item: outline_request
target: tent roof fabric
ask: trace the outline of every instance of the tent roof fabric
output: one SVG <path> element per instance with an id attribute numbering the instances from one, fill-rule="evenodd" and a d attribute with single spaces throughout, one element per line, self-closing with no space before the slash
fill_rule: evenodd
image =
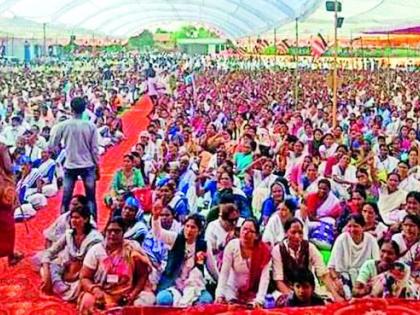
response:
<path id="1" fill-rule="evenodd" d="M 325 0 L 59 0 L 49 1 L 27 0 L 0 0 L 0 17 L 18 17 L 31 21 L 46 23 L 50 26 L 64 27 L 70 30 L 87 30 L 94 33 L 118 37 L 127 37 L 138 33 L 149 26 L 175 21 L 182 22 L 197 22 L 218 30 L 226 37 L 235 39 L 255 35 L 263 34 L 277 27 L 279 33 L 289 37 L 294 34 L 294 21 L 298 17 L 301 34 L 333 33 L 333 14 L 325 10 Z M 420 24 L 420 0 L 341 0 L 343 9 L 340 15 L 345 18 L 344 25 L 340 32 L 355 33 L 382 29 L 385 27 L 407 27 Z M 408 20 L 411 25 L 407 25 Z"/>
<path id="2" fill-rule="evenodd" d="M 420 35 L 420 25 L 418 26 L 411 27 L 405 28 L 401 28 L 390 30 L 375 31 L 365 32 L 368 34 L 389 34 L 396 35 L 400 34 L 405 35 Z"/>

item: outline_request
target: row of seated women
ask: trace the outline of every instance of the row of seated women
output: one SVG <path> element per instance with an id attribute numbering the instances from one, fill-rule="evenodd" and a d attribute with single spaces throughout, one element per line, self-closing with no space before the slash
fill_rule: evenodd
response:
<path id="1" fill-rule="evenodd" d="M 35 257 L 34 261 L 41 271 L 43 291 L 54 293 L 69 301 L 77 301 L 81 313 L 89 313 L 95 310 L 128 305 L 160 305 L 187 306 L 214 302 L 247 304 L 256 307 L 263 307 L 269 293 L 279 305 L 290 305 L 289 301 L 296 298 L 295 284 L 303 281 L 294 271 L 299 270 L 310 270 L 315 276 L 315 301 L 330 300 L 339 301 L 361 296 L 419 298 L 420 221 L 418 216 L 408 211 L 402 221 L 402 231 L 378 242 L 371 225 L 377 212 L 373 203 L 362 203 L 362 214 L 351 214 L 342 222 L 343 228 L 334 243 L 329 261 L 326 265 L 320 251 L 308 238 L 309 223 L 304 214 L 298 214 L 294 203 L 286 201 L 280 203 L 267 222 L 277 221 L 277 225 L 268 223 L 264 231 L 260 231 L 260 224 L 252 218 L 241 218 L 240 211 L 230 196 L 222 196 L 218 209 L 218 217 L 206 221 L 198 214 L 187 216 L 184 221 L 177 221 L 175 212 L 166 199 L 164 188 L 160 188 L 149 223 L 142 212 L 138 201 L 132 195 L 124 196 L 120 201 L 123 208 L 115 209 L 103 233 L 97 231 L 82 196 L 74 196 L 69 213 L 64 214 L 45 232 L 47 249 Z M 409 194 L 410 204 L 418 211 L 420 204 L 418 192 Z"/>

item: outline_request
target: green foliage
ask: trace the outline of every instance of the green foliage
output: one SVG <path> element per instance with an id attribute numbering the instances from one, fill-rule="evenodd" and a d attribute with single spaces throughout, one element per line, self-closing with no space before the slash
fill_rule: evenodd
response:
<path id="1" fill-rule="evenodd" d="M 269 46 L 264 49 L 263 54 L 266 55 L 276 55 L 277 51 L 276 47 L 273 45 L 271 46 Z"/>
<path id="2" fill-rule="evenodd" d="M 68 54 L 73 53 L 78 46 L 77 45 L 73 43 L 70 43 L 64 46 L 63 47 L 63 52 L 64 54 Z"/>
<path id="3" fill-rule="evenodd" d="M 208 30 L 203 27 L 197 28 L 194 26 L 189 25 L 181 27 L 179 30 L 171 33 L 171 39 L 174 43 L 181 39 L 202 38 L 218 38 L 217 34 Z"/>
<path id="4" fill-rule="evenodd" d="M 109 45 L 101 47 L 100 50 L 107 53 L 116 53 L 121 52 L 125 50 L 124 46 L 123 46 L 119 44 L 111 44 L 113 45 Z"/>
<path id="5" fill-rule="evenodd" d="M 157 34 L 165 34 L 169 33 L 169 31 L 159 28 L 157 28 L 155 32 Z"/>
<path id="6" fill-rule="evenodd" d="M 136 36 L 129 38 L 128 42 L 128 46 L 131 48 L 138 49 L 143 49 L 150 48 L 154 46 L 154 42 L 153 35 L 149 30 L 144 30 L 144 31 L 137 36 Z"/>

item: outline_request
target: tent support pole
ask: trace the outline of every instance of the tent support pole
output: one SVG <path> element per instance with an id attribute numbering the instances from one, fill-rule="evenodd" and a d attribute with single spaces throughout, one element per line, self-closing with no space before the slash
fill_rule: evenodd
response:
<path id="1" fill-rule="evenodd" d="M 338 17 L 337 12 L 338 1 L 336 0 L 335 0 L 334 23 L 334 51 L 333 82 L 333 99 L 332 118 L 333 128 L 335 128 L 337 124 L 337 71 L 337 66 L 338 68 L 337 61 L 338 48 L 337 31 L 337 21 Z"/>
<path id="2" fill-rule="evenodd" d="M 295 38 L 296 42 L 295 53 L 295 71 L 294 75 L 295 77 L 295 92 L 294 90 L 295 98 L 295 107 L 297 107 L 299 99 L 299 56 L 298 52 L 299 46 L 299 35 L 298 22 L 298 18 L 296 18 L 295 21 Z"/>

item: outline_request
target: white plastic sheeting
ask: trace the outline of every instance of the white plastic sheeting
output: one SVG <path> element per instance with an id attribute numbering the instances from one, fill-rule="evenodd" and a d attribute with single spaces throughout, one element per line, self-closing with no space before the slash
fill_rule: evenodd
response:
<path id="1" fill-rule="evenodd" d="M 160 22 L 175 21 L 197 22 L 209 25 L 219 30 L 227 36 L 234 38 L 266 31 L 276 26 L 285 24 L 293 20 L 298 16 L 306 16 L 313 12 L 319 4 L 318 0 L 227 0 L 80 0 L 53 0 L 49 1 L 29 0 L 0 0 L 0 13 L 4 16 L 17 16 L 43 23 L 61 24 L 71 28 L 85 28 L 99 33 L 103 33 L 115 36 L 130 36 L 148 25 Z"/>
<path id="2" fill-rule="evenodd" d="M 279 32 L 289 36 L 294 32 L 294 18 L 299 18 L 302 33 L 332 32 L 333 26 L 333 14 L 325 11 L 325 0 L 52 0 L 48 1 L 40 0 L 0 0 L 0 17 L 20 17 L 37 22 L 63 26 L 70 30 L 85 29 L 95 32 L 120 37 L 125 37 L 137 33 L 148 26 L 173 21 L 195 22 L 204 24 L 220 30 L 227 37 L 238 38 L 250 35 L 262 34 L 275 28 L 279 28 Z M 420 0 L 342 0 L 343 12 L 339 15 L 345 17 L 343 32 L 357 32 L 379 28 L 420 25 Z"/>

